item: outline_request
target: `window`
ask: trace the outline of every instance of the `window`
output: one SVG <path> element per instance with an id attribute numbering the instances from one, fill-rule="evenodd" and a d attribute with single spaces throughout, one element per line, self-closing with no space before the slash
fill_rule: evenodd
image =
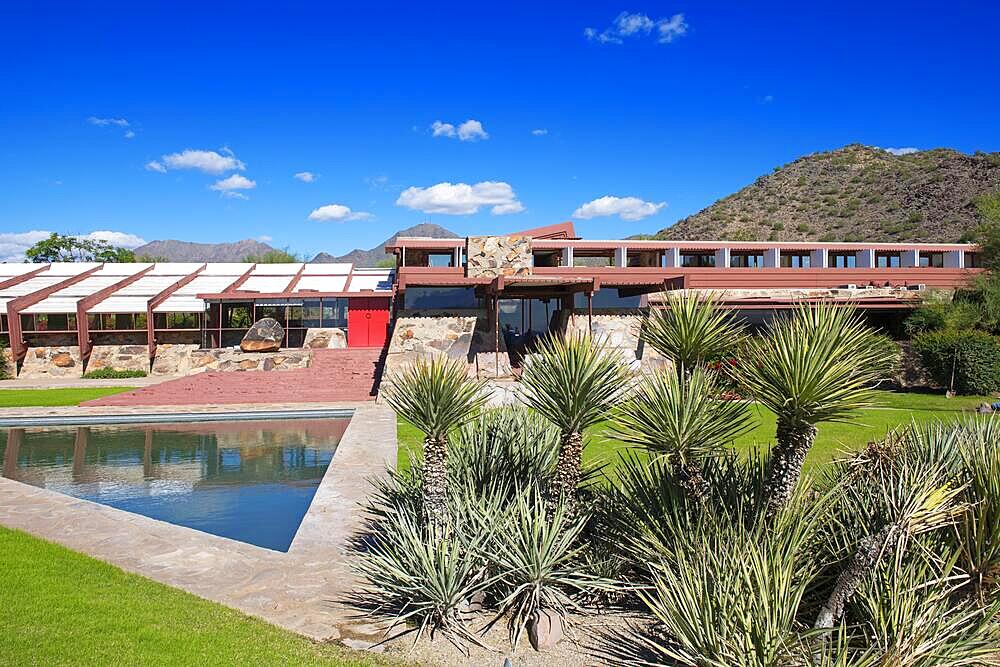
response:
<path id="1" fill-rule="evenodd" d="M 307 300 L 303 301 L 302 312 L 302 318 L 301 325 L 306 328 L 317 328 L 322 326 L 322 301 L 318 299 L 313 300 Z"/>
<path id="2" fill-rule="evenodd" d="M 120 331 L 141 330 L 146 328 L 146 313 L 122 313 L 116 314 L 105 313 L 101 314 L 88 314 L 88 326 L 91 331 Z"/>
<path id="3" fill-rule="evenodd" d="M 248 329 L 253 323 L 253 303 L 226 302 L 222 304 L 221 326 L 225 329 Z"/>
<path id="4" fill-rule="evenodd" d="M 554 251 L 537 251 L 533 253 L 533 266 L 538 267 L 555 267 L 560 265 L 561 261 L 561 253 Z"/>
<path id="5" fill-rule="evenodd" d="M 681 267 L 715 267 L 715 253 L 681 252 L 680 255 Z"/>
<path id="6" fill-rule="evenodd" d="M 733 252 L 730 256 L 730 266 L 734 268 L 762 268 L 764 265 L 764 255 L 744 252 Z"/>
<path id="7" fill-rule="evenodd" d="M 75 331 L 77 328 L 76 313 L 42 313 L 40 314 L 21 314 L 21 321 L 22 331 L 29 332 L 60 332 Z"/>
<path id="8" fill-rule="evenodd" d="M 454 267 L 454 253 L 430 252 L 428 255 L 428 261 L 427 265 L 431 267 Z"/>
<path id="9" fill-rule="evenodd" d="M 810 253 L 794 252 L 781 251 L 780 264 L 782 268 L 809 268 L 811 264 L 811 257 Z"/>
<path id="10" fill-rule="evenodd" d="M 899 253 L 883 252 L 876 252 L 876 268 L 899 268 L 901 264 L 901 259 Z"/>
<path id="11" fill-rule="evenodd" d="M 944 252 L 925 252 L 921 251 L 919 255 L 919 266 L 923 268 L 943 268 L 944 264 Z"/>
<path id="12" fill-rule="evenodd" d="M 324 298 L 322 301 L 322 327 L 346 328 L 347 324 L 347 316 L 348 298 L 336 297 L 338 298 Z"/>
<path id="13" fill-rule="evenodd" d="M 476 298 L 474 288 L 447 288 L 422 287 L 407 289 L 405 293 L 405 309 L 437 309 L 460 308 L 464 309 L 481 307 L 480 300 Z"/>
<path id="14" fill-rule="evenodd" d="M 983 266 L 981 253 L 977 252 L 965 252 L 964 265 L 967 268 L 982 268 Z"/>
<path id="15" fill-rule="evenodd" d="M 857 264 L 857 255 L 853 252 L 832 252 L 828 254 L 828 263 L 831 268 L 856 268 Z"/>

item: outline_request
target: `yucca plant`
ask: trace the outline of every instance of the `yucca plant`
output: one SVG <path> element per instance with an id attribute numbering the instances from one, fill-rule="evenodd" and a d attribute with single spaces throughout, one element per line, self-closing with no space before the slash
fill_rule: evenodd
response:
<path id="1" fill-rule="evenodd" d="M 555 614 L 564 624 L 570 611 L 583 611 L 577 600 L 581 596 L 601 590 L 614 590 L 618 582 L 598 577 L 582 568 L 580 559 L 587 546 L 579 540 L 586 522 L 584 517 L 569 517 L 562 503 L 557 503 L 554 510 L 547 511 L 545 499 L 534 490 L 522 494 L 499 519 L 489 551 L 484 555 L 496 577 L 499 593 L 498 612 L 491 624 L 506 616 L 512 645 L 516 646 L 527 623 L 540 613 Z"/>
<path id="2" fill-rule="evenodd" d="M 426 519 L 430 522 L 442 523 L 448 520 L 448 490 L 447 457 L 449 433 L 474 417 L 487 401 L 484 382 L 468 380 L 466 364 L 456 361 L 451 361 L 444 357 L 437 357 L 429 361 L 421 360 L 393 378 L 381 391 L 382 397 L 395 411 L 425 434 L 423 453 L 423 507 Z"/>
<path id="3" fill-rule="evenodd" d="M 727 445 L 754 427 L 754 422 L 745 402 L 720 400 L 715 375 L 698 367 L 688 373 L 680 365 L 680 373 L 670 371 L 654 373 L 643 378 L 633 395 L 616 410 L 612 428 L 615 439 L 646 449 L 651 456 L 664 458 L 670 466 L 674 475 L 692 498 L 704 500 L 710 490 L 702 472 L 701 460 L 721 453 Z"/>
<path id="4" fill-rule="evenodd" d="M 541 341 L 522 373 L 519 394 L 521 400 L 543 417 L 558 427 L 560 432 L 559 455 L 554 475 L 547 492 L 550 508 L 562 499 L 569 517 L 576 512 L 576 494 L 580 482 L 584 430 L 606 418 L 617 403 L 629 390 L 633 381 L 631 371 L 617 351 L 607 347 L 601 339 L 594 339 L 588 334 L 570 334 L 564 337 L 551 336 Z"/>
<path id="5" fill-rule="evenodd" d="M 744 337 L 744 327 L 736 322 L 733 314 L 718 307 L 718 296 L 712 294 L 702 295 L 693 291 L 681 292 L 664 292 L 662 298 L 667 308 L 651 308 L 642 325 L 639 338 L 673 363 L 675 368 L 690 370 L 707 363 L 725 359 L 728 354 L 739 346 Z"/>
<path id="6" fill-rule="evenodd" d="M 875 332 L 865 324 L 854 308 L 826 303 L 800 305 L 792 316 L 775 319 L 765 336 L 750 339 L 746 345 L 747 363 L 736 365 L 734 371 L 744 391 L 761 405 L 775 413 L 777 418 L 776 445 L 772 451 L 767 486 L 769 510 L 771 514 L 787 504 L 800 477 L 803 464 L 815 440 L 818 423 L 830 421 L 848 421 L 858 409 L 871 406 L 874 394 L 869 387 L 882 375 L 882 360 Z"/>

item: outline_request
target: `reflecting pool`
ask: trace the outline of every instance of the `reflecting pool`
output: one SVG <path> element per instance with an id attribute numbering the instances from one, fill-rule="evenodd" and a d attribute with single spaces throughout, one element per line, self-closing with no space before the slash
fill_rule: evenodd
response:
<path id="1" fill-rule="evenodd" d="M 259 421 L 45 428 L 35 427 L 0 430 L 0 454 L 3 477 L 194 529 L 280 551 L 287 550 L 346 429 L 350 419 Z"/>

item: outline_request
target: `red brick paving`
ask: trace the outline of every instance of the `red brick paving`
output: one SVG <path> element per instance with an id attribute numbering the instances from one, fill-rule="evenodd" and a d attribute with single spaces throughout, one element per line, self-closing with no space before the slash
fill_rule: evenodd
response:
<path id="1" fill-rule="evenodd" d="M 83 406 L 130 406 L 265 403 L 294 403 L 372 400 L 381 348 L 351 348 L 335 350 L 315 350 L 311 367 L 302 369 L 279 371 L 207 372 L 160 383 L 152 386 L 84 402 Z"/>

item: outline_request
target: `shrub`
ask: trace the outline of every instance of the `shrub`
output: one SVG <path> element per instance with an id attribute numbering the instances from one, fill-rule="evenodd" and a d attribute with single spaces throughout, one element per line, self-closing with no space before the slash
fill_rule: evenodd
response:
<path id="1" fill-rule="evenodd" d="M 883 365 L 885 377 L 894 381 L 899 375 L 902 368 L 902 351 L 899 344 L 889 336 L 884 334 L 874 334 L 872 344 L 878 349 Z"/>
<path id="2" fill-rule="evenodd" d="M 11 376 L 11 370 L 8 361 L 6 351 L 6 344 L 0 339 L 0 380 L 9 379 Z"/>
<path id="3" fill-rule="evenodd" d="M 985 395 L 1000 390 L 1000 338 L 981 331 L 941 331 L 922 333 L 914 338 L 914 349 L 920 357 L 922 365 L 937 385 L 952 388 L 960 394 L 976 394 Z"/>
<path id="4" fill-rule="evenodd" d="M 141 370 L 123 369 L 116 369 L 105 367 L 85 373 L 82 377 L 85 379 L 121 379 L 146 377 L 147 373 Z"/>

